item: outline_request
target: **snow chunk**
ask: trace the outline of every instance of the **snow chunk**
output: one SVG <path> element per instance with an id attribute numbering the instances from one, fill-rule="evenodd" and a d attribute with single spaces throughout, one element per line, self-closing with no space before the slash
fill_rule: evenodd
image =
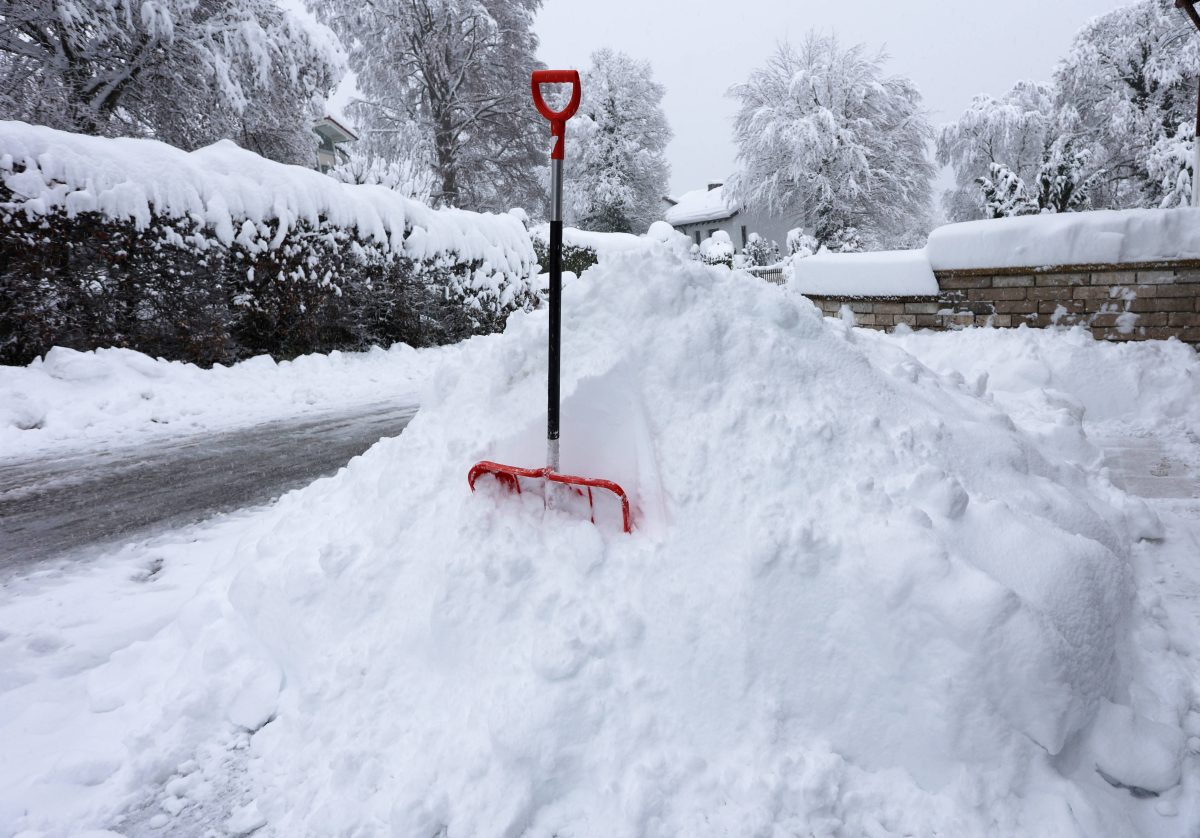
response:
<path id="1" fill-rule="evenodd" d="M 1185 740 L 1183 732 L 1177 728 L 1155 722 L 1135 714 L 1131 708 L 1104 701 L 1098 711 L 1088 743 L 1096 762 L 1097 769 L 1110 781 L 1132 789 L 1160 793 L 1179 785 Z"/>

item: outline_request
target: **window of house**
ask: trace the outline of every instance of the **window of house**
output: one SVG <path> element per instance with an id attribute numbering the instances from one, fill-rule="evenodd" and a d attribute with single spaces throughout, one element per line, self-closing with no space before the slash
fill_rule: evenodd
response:
<path id="1" fill-rule="evenodd" d="M 743 248 L 747 245 L 748 241 L 748 234 L 746 225 L 742 225 L 740 229 L 741 235 L 741 243 Z"/>
<path id="2" fill-rule="evenodd" d="M 708 237 L 710 238 L 714 235 L 718 228 L 713 228 L 708 231 Z"/>
<path id="3" fill-rule="evenodd" d="M 702 240 L 702 233 L 700 230 L 696 230 L 694 234 L 695 242 L 698 245 L 700 245 Z"/>

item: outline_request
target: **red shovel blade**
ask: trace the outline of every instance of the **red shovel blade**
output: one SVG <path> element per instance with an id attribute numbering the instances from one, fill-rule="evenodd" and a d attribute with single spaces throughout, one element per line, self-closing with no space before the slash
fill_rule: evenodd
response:
<path id="1" fill-rule="evenodd" d="M 519 478 L 543 479 L 572 487 L 582 495 L 585 489 L 593 513 L 591 523 L 595 523 L 592 489 L 597 488 L 612 492 L 618 499 L 621 505 L 623 521 L 623 529 L 625 533 L 632 533 L 632 523 L 629 499 L 625 491 L 615 482 L 601 479 L 562 474 L 553 471 L 547 467 L 535 469 L 518 467 L 483 460 L 471 468 L 468 475 L 469 486 L 474 492 L 477 479 L 486 474 L 491 474 L 510 491 L 520 492 Z"/>

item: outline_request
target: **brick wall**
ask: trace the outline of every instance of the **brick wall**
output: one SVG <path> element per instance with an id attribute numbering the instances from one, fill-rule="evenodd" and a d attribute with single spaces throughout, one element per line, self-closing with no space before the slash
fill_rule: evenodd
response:
<path id="1" fill-rule="evenodd" d="M 859 325 L 887 330 L 902 322 L 914 328 L 950 329 L 968 326 L 1016 327 L 1024 323 L 1034 327 L 1084 324 L 1099 338 L 1113 341 L 1176 338 L 1194 344 L 1200 343 L 1200 261 L 1133 265 L 1102 265 L 1025 269 L 981 270 L 936 272 L 940 294 L 927 297 L 810 297 L 826 314 L 835 315 L 848 306 Z"/>

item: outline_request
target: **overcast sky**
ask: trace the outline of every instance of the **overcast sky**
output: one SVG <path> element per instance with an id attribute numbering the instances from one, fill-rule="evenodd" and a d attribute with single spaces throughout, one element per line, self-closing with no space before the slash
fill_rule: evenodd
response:
<path id="1" fill-rule="evenodd" d="M 608 46 L 651 61 L 655 79 L 667 87 L 663 105 L 675 136 L 667 150 L 672 169 L 671 188 L 674 194 L 702 186 L 709 180 L 723 180 L 734 166 L 735 152 L 730 139 L 734 103 L 723 94 L 733 84 L 744 80 L 754 67 L 761 65 L 778 40 L 789 39 L 798 43 L 810 28 L 835 31 L 844 42 L 886 47 L 891 57 L 889 72 L 909 76 L 919 85 L 935 126 L 955 118 L 977 93 L 1001 94 L 1021 79 L 1048 79 L 1057 59 L 1065 53 L 1075 32 L 1091 17 L 1126 4 L 1128 0 L 845 0 L 690 0 L 546 0 L 535 27 L 542 41 L 538 56 L 552 68 L 586 68 L 592 50 Z"/>

